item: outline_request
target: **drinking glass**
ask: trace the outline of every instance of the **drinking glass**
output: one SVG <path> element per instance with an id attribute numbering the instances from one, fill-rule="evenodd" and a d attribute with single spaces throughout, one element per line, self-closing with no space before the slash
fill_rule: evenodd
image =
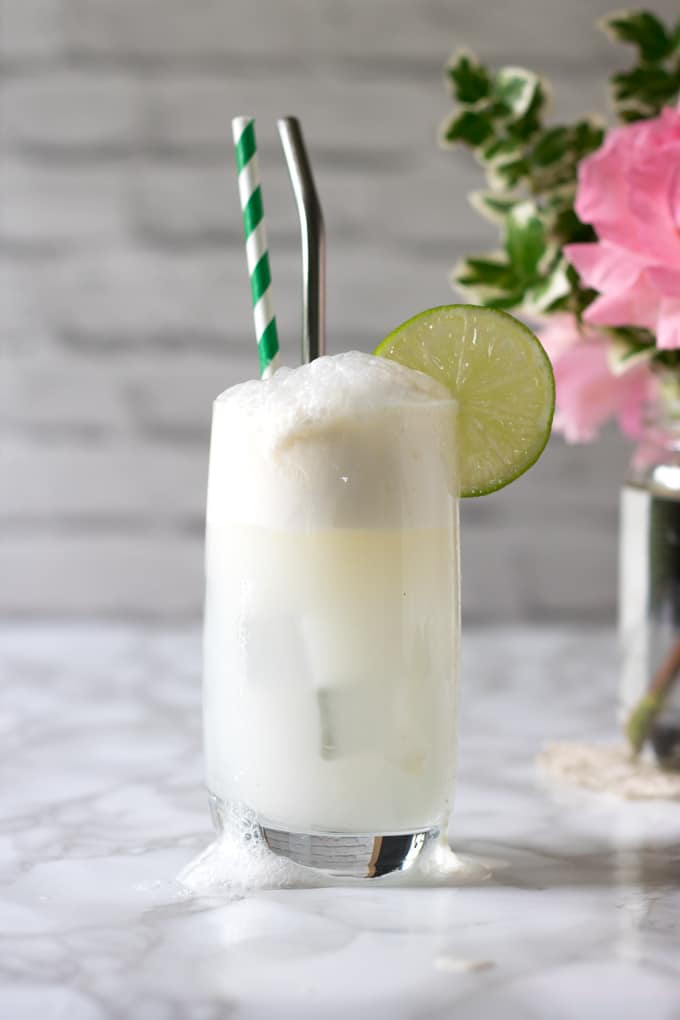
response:
<path id="1" fill-rule="evenodd" d="M 204 727 L 207 783 L 214 821 L 219 829 L 234 812 L 249 814 L 273 852 L 332 874 L 373 877 L 409 867 L 429 841 L 445 830 L 454 781 L 459 647 L 459 571 L 455 401 L 431 399 L 389 404 L 272 440 L 261 408 L 246 408 L 228 399 L 228 392 L 214 403 L 207 504 L 204 658 Z"/>

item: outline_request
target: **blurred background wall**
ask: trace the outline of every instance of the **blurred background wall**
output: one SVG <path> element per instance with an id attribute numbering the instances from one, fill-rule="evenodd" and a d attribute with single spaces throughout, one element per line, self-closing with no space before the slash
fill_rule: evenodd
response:
<path id="1" fill-rule="evenodd" d="M 276 114 L 296 113 L 304 123 L 327 219 L 330 353 L 353 347 L 368 350 L 392 327 L 421 308 L 453 299 L 447 275 L 460 254 L 495 244 L 495 232 L 469 209 L 465 194 L 483 182 L 467 153 L 441 152 L 434 143 L 438 125 L 450 107 L 441 72 L 452 49 L 465 44 L 491 62 L 526 64 L 551 76 L 556 89 L 558 117 L 605 107 L 605 76 L 627 58 L 593 29 L 593 21 L 616 4 L 602 0 L 511 0 L 505 3 L 435 0 L 0 0 L 0 324 L 2 331 L 0 466 L 0 614 L 114 614 L 159 618 L 199 614 L 202 594 L 202 524 L 211 400 L 220 390 L 257 372 L 230 135 L 231 115 L 256 114 L 279 320 L 286 361 L 298 358 L 300 283 L 298 227 L 274 127 Z M 539 466 L 510 490 L 463 507 L 464 602 L 467 621 L 612 619 L 614 614 L 617 486 L 627 462 L 627 445 L 612 432 L 593 448 L 569 448 L 555 437 Z M 656 0 L 659 14 L 677 13 L 675 0 Z"/>

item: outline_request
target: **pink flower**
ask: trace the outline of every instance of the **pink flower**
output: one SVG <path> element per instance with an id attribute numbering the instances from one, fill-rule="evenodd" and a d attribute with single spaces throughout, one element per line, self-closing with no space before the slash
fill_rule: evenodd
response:
<path id="1" fill-rule="evenodd" d="M 643 405 L 650 385 L 650 373 L 646 364 L 638 365 L 617 376 L 611 372 L 609 358 L 609 340 L 597 330 L 584 326 L 581 331 L 574 317 L 566 314 L 552 316 L 539 336 L 552 362 L 555 376 L 557 408 L 553 427 L 563 434 L 569 443 L 585 442 L 594 439 L 600 427 L 609 419 L 616 416 L 623 432 L 634 438 L 641 434 Z"/>
<path id="2" fill-rule="evenodd" d="M 576 210 L 581 219 L 596 229 L 599 243 L 566 245 L 565 254 L 587 284 L 601 294 L 586 310 L 584 317 L 589 323 L 612 326 L 643 326 L 655 333 L 658 348 L 680 348 L 680 109 L 667 108 L 656 118 L 620 127 L 610 132 L 601 148 L 580 164 Z"/>

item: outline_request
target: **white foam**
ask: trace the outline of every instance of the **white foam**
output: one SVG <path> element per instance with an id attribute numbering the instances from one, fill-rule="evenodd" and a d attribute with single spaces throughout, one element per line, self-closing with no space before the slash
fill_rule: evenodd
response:
<path id="1" fill-rule="evenodd" d="M 576 742 L 553 742 L 544 747 L 537 760 L 540 767 L 545 773 L 574 786 L 628 800 L 680 800 L 680 774 L 660 769 L 655 763 L 633 755 L 629 747 L 624 744 L 605 745 Z"/>
<path id="2" fill-rule="evenodd" d="M 242 422 L 250 419 L 250 427 L 260 427 L 265 442 L 275 445 L 309 431 L 400 405 L 437 400 L 451 401 L 451 396 L 444 386 L 429 376 L 388 359 L 350 350 L 334 356 L 323 357 L 294 369 L 283 367 L 267 380 L 252 380 L 235 386 L 223 392 L 216 400 L 220 413 L 236 416 Z"/>
<path id="3" fill-rule="evenodd" d="M 455 404 L 445 388 L 432 378 L 390 360 L 350 351 L 293 369 L 280 369 L 270 379 L 250 381 L 227 390 L 214 402 L 207 515 L 209 523 L 307 530 L 326 527 L 431 527 L 440 525 L 438 510 L 443 504 L 435 488 L 454 483 Z M 452 462 L 442 468 L 442 456 Z"/>
<path id="4" fill-rule="evenodd" d="M 430 844 L 407 871 L 397 872 L 375 879 L 336 877 L 298 864 L 270 851 L 251 812 L 240 813 L 232 809 L 224 820 L 225 828 L 211 845 L 184 868 L 176 880 L 185 891 L 194 896 L 217 894 L 232 899 L 242 897 L 258 890 L 293 888 L 309 888 L 374 885 L 396 887 L 432 886 L 436 887 L 475 884 L 488 880 L 500 862 L 454 854 L 444 834 Z"/>

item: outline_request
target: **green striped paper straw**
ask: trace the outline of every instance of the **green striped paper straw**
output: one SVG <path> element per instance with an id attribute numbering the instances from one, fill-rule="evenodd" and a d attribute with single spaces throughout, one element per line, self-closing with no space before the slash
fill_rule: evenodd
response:
<path id="1" fill-rule="evenodd" d="M 261 376 L 267 379 L 279 365 L 279 347 L 276 321 L 273 311 L 271 287 L 271 274 L 265 227 L 262 194 L 257 157 L 254 118 L 240 116 L 232 119 L 232 127 L 238 173 L 238 182 L 246 248 L 246 256 L 250 282 L 254 322 Z"/>

